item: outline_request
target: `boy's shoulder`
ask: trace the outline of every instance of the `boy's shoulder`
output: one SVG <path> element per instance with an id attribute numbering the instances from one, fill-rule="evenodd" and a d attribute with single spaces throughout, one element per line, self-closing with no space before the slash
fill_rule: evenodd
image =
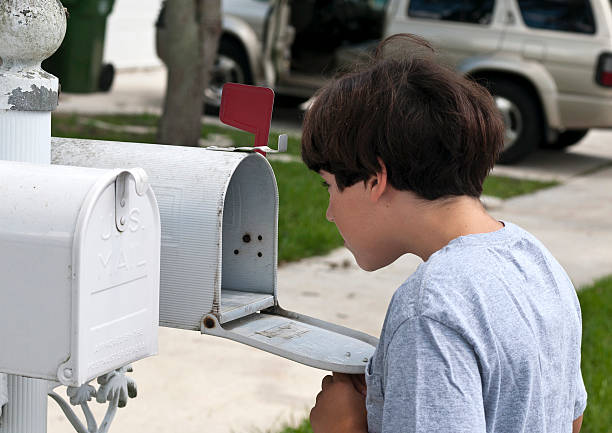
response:
<path id="1" fill-rule="evenodd" d="M 389 306 L 385 327 L 391 333 L 407 320 L 425 317 L 439 322 L 463 334 L 462 324 L 466 323 L 465 318 L 480 318 L 487 315 L 487 311 L 497 299 L 506 299 L 509 292 L 525 286 L 532 275 L 542 274 L 543 271 L 566 283 L 571 284 L 564 271 L 544 246 L 533 236 L 516 225 L 506 222 L 505 227 L 495 232 L 463 236 L 455 239 L 435 253 L 414 272 L 396 291 Z M 558 284 L 548 284 L 554 288 Z"/>

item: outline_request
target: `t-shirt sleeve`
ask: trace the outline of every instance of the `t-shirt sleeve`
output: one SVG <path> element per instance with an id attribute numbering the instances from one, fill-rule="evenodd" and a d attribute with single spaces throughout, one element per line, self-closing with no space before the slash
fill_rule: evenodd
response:
<path id="1" fill-rule="evenodd" d="M 384 433 L 411 432 L 464 432 L 477 433 L 486 431 L 481 382 L 477 359 L 472 346 L 457 332 L 434 320 L 420 316 L 404 321 L 394 333 L 387 349 L 382 428 Z"/>
<path id="2" fill-rule="evenodd" d="M 587 401 L 587 394 L 581 372 L 581 369 L 578 369 L 578 373 L 576 391 L 576 398 L 574 406 L 574 413 L 573 420 L 575 420 L 581 416 L 586 409 Z"/>

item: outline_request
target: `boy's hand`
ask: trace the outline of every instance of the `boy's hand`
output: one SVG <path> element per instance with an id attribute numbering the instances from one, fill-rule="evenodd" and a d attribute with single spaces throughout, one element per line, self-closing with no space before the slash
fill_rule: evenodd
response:
<path id="1" fill-rule="evenodd" d="M 325 376 L 322 382 L 322 391 L 317 395 L 315 407 L 311 410 L 310 417 L 313 433 L 367 433 L 367 416 L 365 404 L 365 395 L 358 391 L 350 375 L 339 373 L 333 373 L 333 376 Z"/>
<path id="2" fill-rule="evenodd" d="M 352 382 L 356 390 L 365 397 L 366 397 L 367 393 L 367 386 L 365 378 L 365 374 L 352 374 L 348 375 Z"/>

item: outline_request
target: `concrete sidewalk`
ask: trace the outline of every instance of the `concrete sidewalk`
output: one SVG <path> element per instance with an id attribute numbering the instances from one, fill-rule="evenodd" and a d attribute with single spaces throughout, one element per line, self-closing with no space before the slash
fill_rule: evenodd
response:
<path id="1" fill-rule="evenodd" d="M 204 431 L 219 433 L 276 431 L 283 422 L 298 422 L 307 415 L 320 388 L 320 381 L 326 373 L 232 342 L 191 332 L 160 328 L 160 356 L 136 363 L 134 376 L 139 386 L 139 396 L 118 413 L 111 431 L 115 433 L 131 433 L 135 431 L 192 433 Z M 536 155 L 521 166 L 495 169 L 499 173 L 527 177 L 559 179 L 564 183 L 560 186 L 506 201 L 494 211 L 495 217 L 513 222 L 527 229 L 544 242 L 567 270 L 577 287 L 585 285 L 602 276 L 612 274 L 612 192 L 612 132 L 596 131 L 571 152 L 556 154 L 544 163 Z M 282 267 L 279 271 L 279 298 L 283 307 L 377 335 L 380 330 L 388 303 L 394 291 L 417 267 L 421 260 L 413 256 L 404 257 L 385 269 L 370 273 L 360 270 L 348 250 L 339 249 L 327 256 L 309 259 Z M 101 107 L 107 112 L 159 112 L 162 94 L 144 90 L 148 88 L 145 82 L 133 77 L 132 83 L 123 87 L 119 79 L 115 95 L 63 96 L 61 111 L 99 112 Z M 49 433 L 68 433 L 74 431 L 55 404 L 49 402 Z M 103 416 L 103 408 L 95 407 L 98 418 Z"/>

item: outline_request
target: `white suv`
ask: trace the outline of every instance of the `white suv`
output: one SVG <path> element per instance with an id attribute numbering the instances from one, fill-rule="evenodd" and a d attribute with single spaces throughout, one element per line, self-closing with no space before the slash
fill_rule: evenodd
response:
<path id="1" fill-rule="evenodd" d="M 516 162 L 538 147 L 561 149 L 580 140 L 590 128 L 612 128 L 612 0 L 389 0 L 385 3 L 368 0 L 224 0 L 224 31 L 220 46 L 220 58 L 215 75 L 217 88 L 224 80 L 268 85 L 284 96 L 308 98 L 341 65 L 377 40 L 396 33 L 412 33 L 427 38 L 439 51 L 441 61 L 453 66 L 457 71 L 479 81 L 490 89 L 506 122 L 506 140 L 501 162 Z"/>

